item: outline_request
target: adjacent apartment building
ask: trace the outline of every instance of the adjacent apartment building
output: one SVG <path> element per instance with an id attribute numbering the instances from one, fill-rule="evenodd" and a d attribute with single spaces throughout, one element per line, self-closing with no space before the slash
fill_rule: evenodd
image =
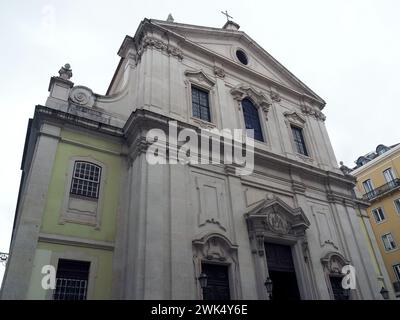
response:
<path id="1" fill-rule="evenodd" d="M 120 60 L 106 95 L 94 93 L 89 87 L 73 84 L 71 67 L 67 64 L 50 81 L 48 98 L 45 104 L 36 106 L 34 116 L 29 122 L 21 169 L 22 176 L 9 257 L 1 294 L 2 299 L 273 299 L 382 299 L 381 287 L 389 288 L 389 297 L 394 297 L 390 281 L 378 252 L 371 253 L 377 246 L 372 236 L 372 246 L 366 245 L 365 234 L 371 227 L 362 202 L 354 196 L 355 179 L 339 170 L 325 124 L 324 101 L 230 20 L 221 29 L 177 23 L 170 16 L 167 21 L 143 19 L 133 37 L 126 36 L 118 52 Z M 206 141 L 207 151 L 211 143 L 207 132 L 218 138 L 222 129 L 243 129 L 246 143 L 254 143 L 254 149 L 248 151 L 254 162 L 253 170 L 246 175 L 237 174 L 238 164 L 233 162 L 173 163 L 175 151 L 199 137 Z M 56 269 L 56 288 L 52 290 L 42 286 L 43 272 L 49 265 Z M 342 286 L 343 267 L 354 266 L 356 281 L 349 287 Z M 224 149 L 212 148 L 212 159 L 229 150 L 229 138 L 223 137 Z M 166 161 L 150 163 L 147 156 L 157 140 L 157 157 Z M 157 139 L 148 140 L 150 132 L 158 132 Z M 190 129 L 194 136 L 181 136 Z M 244 129 L 253 129 L 250 138 Z M 166 137 L 181 137 L 178 142 Z M 168 150 L 162 147 L 168 141 Z"/>
<path id="2" fill-rule="evenodd" d="M 364 199 L 370 202 L 370 206 L 367 210 L 372 226 L 375 235 L 395 292 L 398 298 L 400 295 L 400 178 L 400 144 L 392 146 L 378 145 L 375 151 L 359 157 L 356 162 L 357 165 L 351 173 L 357 178 L 357 189 Z"/>

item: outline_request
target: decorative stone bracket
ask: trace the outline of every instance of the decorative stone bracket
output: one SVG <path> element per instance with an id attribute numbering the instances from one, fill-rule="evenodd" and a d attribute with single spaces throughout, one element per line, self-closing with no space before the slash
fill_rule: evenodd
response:
<path id="1" fill-rule="evenodd" d="M 154 48 L 163 52 L 167 54 L 175 57 L 182 61 L 183 57 L 183 53 L 182 50 L 159 39 L 153 37 L 147 36 L 145 36 L 141 41 L 139 48 L 137 52 L 137 61 L 139 61 L 144 51 L 148 48 Z"/>
<path id="2" fill-rule="evenodd" d="M 302 105 L 301 108 L 301 110 L 303 114 L 315 117 L 317 120 L 324 121 L 326 120 L 326 116 L 320 111 L 310 106 L 306 105 Z"/>

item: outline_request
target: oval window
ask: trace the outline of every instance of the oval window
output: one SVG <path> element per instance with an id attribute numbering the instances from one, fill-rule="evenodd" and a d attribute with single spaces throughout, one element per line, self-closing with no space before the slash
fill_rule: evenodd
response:
<path id="1" fill-rule="evenodd" d="M 246 65 L 248 64 L 248 60 L 247 56 L 244 51 L 240 50 L 237 50 L 236 53 L 236 55 L 238 59 L 242 64 Z"/>

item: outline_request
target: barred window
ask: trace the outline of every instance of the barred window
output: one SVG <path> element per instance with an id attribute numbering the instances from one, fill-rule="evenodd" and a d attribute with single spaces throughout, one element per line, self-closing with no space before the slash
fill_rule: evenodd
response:
<path id="1" fill-rule="evenodd" d="M 74 260 L 59 259 L 56 277 L 56 287 L 53 293 L 53 300 L 86 300 L 88 283 L 89 272 L 90 268 L 90 262 Z"/>
<path id="2" fill-rule="evenodd" d="M 76 195 L 97 199 L 99 195 L 99 191 L 101 172 L 101 167 L 96 165 L 92 163 L 81 161 L 76 161 L 74 165 L 74 169 L 73 174 L 70 193 Z"/>

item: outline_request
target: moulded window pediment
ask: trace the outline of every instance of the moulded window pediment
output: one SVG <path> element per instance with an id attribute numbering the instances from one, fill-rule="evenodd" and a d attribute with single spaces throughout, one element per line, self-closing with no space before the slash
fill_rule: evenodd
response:
<path id="1" fill-rule="evenodd" d="M 205 73 L 204 72 L 201 68 L 200 70 L 186 70 L 184 74 L 185 74 L 186 77 L 190 79 L 195 80 L 195 82 L 206 84 L 207 87 L 211 87 L 215 85 L 215 80 L 213 79 Z"/>

